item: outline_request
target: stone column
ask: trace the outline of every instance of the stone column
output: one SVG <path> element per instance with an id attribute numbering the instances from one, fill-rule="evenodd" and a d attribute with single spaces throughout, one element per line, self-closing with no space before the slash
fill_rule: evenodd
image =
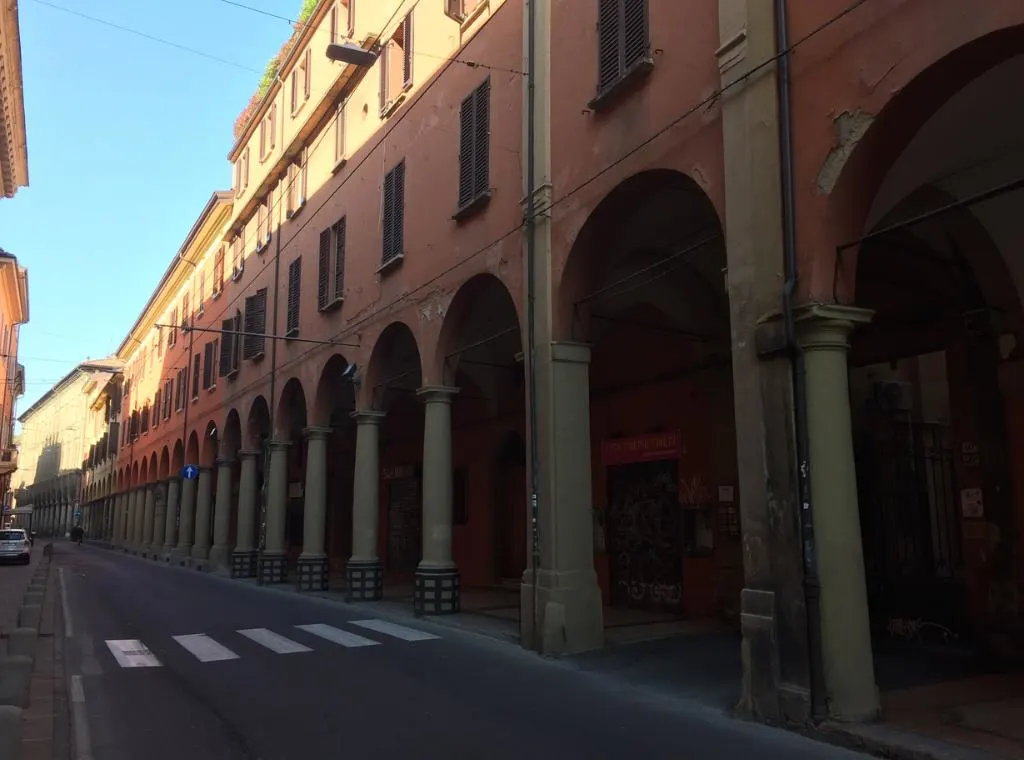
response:
<path id="1" fill-rule="evenodd" d="M 123 540 L 123 535 L 121 530 L 124 498 L 124 493 L 120 492 L 114 498 L 113 511 L 111 529 L 111 541 L 116 546 L 120 546 Z"/>
<path id="2" fill-rule="evenodd" d="M 520 596 L 522 640 L 525 646 L 550 654 L 570 653 L 597 649 L 603 646 L 603 610 L 601 593 L 594 567 L 590 430 L 589 379 L 590 347 L 574 343 L 551 343 L 547 357 L 538 361 L 538 371 L 548 378 L 549 386 L 546 392 L 538 392 L 538 431 L 542 479 L 539 489 L 539 567 L 535 578 L 532 566 L 526 570 Z"/>
<path id="3" fill-rule="evenodd" d="M 200 468 L 197 489 L 197 506 L 195 524 L 195 540 L 191 553 L 192 558 L 200 560 L 208 559 L 210 544 L 210 529 L 212 490 L 212 468 L 204 466 Z"/>
<path id="4" fill-rule="evenodd" d="M 213 545 L 209 553 L 211 565 L 220 568 L 227 568 L 232 548 L 228 545 L 230 538 L 230 515 L 232 507 L 232 471 L 233 461 L 225 458 L 220 458 L 216 460 L 217 471 L 213 526 Z"/>
<path id="5" fill-rule="evenodd" d="M 178 533 L 178 543 L 171 560 L 182 564 L 191 554 L 192 547 L 197 485 L 197 479 L 182 478 L 180 514 Z"/>
<path id="6" fill-rule="evenodd" d="M 155 518 L 155 511 L 156 485 L 151 483 L 144 488 L 144 495 L 143 530 L 139 548 L 140 552 L 143 556 L 149 556 L 152 547 Z"/>
<path id="7" fill-rule="evenodd" d="M 240 479 L 239 486 L 236 546 L 231 556 L 231 576 L 248 578 L 256 575 L 257 555 L 255 544 L 255 523 L 257 503 L 257 459 L 261 452 L 253 450 L 240 450 L 238 454 L 240 461 Z"/>
<path id="8" fill-rule="evenodd" d="M 460 582 L 458 569 L 452 558 L 452 470 L 451 447 L 451 402 L 459 389 L 441 386 L 425 386 L 416 392 L 425 402 L 425 420 L 423 454 L 422 558 L 416 570 L 414 592 L 414 611 L 418 614 L 452 614 L 460 611 Z"/>
<path id="9" fill-rule="evenodd" d="M 804 349 L 807 380 L 807 402 L 816 557 L 821 588 L 820 614 L 823 676 L 829 712 L 834 720 L 861 722 L 875 718 L 881 709 L 875 679 L 859 514 L 847 368 L 848 335 L 857 324 L 868 322 L 873 312 L 848 306 L 814 306 L 798 315 L 798 336 Z"/>
<path id="10" fill-rule="evenodd" d="M 131 552 L 134 548 L 136 544 L 137 503 L 139 492 L 138 488 L 134 488 L 128 495 L 126 505 L 125 551 Z"/>
<path id="11" fill-rule="evenodd" d="M 268 442 L 270 453 L 270 461 L 267 485 L 267 504 L 265 522 L 265 547 L 259 558 L 258 569 L 259 583 L 268 585 L 284 583 L 287 579 L 287 560 L 284 550 L 284 541 L 287 498 L 287 454 L 291 441 L 272 440 Z"/>
<path id="12" fill-rule="evenodd" d="M 145 486 L 139 486 L 136 502 L 136 516 L 134 542 L 134 553 L 139 554 L 143 552 L 145 544 L 144 533 L 145 535 L 145 525 L 147 494 L 148 488 Z"/>
<path id="13" fill-rule="evenodd" d="M 176 533 L 181 489 L 181 477 L 173 476 L 168 478 L 165 516 L 164 537 L 161 552 L 165 561 L 169 562 L 177 544 L 177 537 Z"/>
<path id="14" fill-rule="evenodd" d="M 303 549 L 298 561 L 298 588 L 304 591 L 323 591 L 328 589 L 328 558 L 325 552 L 326 495 L 327 483 L 327 442 L 332 429 L 326 427 L 309 427 L 304 432 L 307 448 L 303 514 Z"/>
<path id="15" fill-rule="evenodd" d="M 166 514 L 168 481 L 164 480 L 157 483 L 154 487 L 154 506 L 153 529 L 150 543 L 149 556 L 154 559 L 161 558 L 163 553 L 164 538 L 166 529 Z"/>
<path id="16" fill-rule="evenodd" d="M 350 413 L 357 426 L 353 499 L 352 556 L 346 566 L 346 589 L 347 601 L 375 601 L 383 598 L 383 566 L 378 555 L 379 505 L 379 424 L 386 414 L 375 410 L 363 410 Z"/>

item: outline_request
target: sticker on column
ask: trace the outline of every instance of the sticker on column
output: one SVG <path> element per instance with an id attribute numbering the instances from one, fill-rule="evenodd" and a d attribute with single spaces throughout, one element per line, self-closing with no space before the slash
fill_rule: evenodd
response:
<path id="1" fill-rule="evenodd" d="M 963 518 L 980 518 L 984 517 L 983 489 L 979 488 L 965 488 L 961 490 L 961 509 Z"/>

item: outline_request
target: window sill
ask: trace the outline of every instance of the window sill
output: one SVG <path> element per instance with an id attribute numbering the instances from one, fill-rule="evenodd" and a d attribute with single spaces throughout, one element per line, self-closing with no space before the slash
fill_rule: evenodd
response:
<path id="1" fill-rule="evenodd" d="M 489 8 L 489 0 L 481 0 L 473 10 L 460 21 L 460 33 L 465 33 L 480 17 L 483 13 L 485 9 Z"/>
<path id="2" fill-rule="evenodd" d="M 261 349 L 248 358 L 254 363 L 260 362 L 265 356 L 265 352 Z"/>
<path id="3" fill-rule="evenodd" d="M 218 385 L 214 384 L 209 386 L 206 390 L 209 393 L 216 391 Z"/>
<path id="4" fill-rule="evenodd" d="M 635 63 L 618 79 L 596 95 L 587 103 L 587 107 L 596 112 L 601 112 L 615 103 L 619 97 L 640 83 L 653 71 L 655 64 L 654 59 L 650 54 Z"/>
<path id="5" fill-rule="evenodd" d="M 241 278 L 244 271 L 244 267 L 237 268 L 232 267 L 231 281 L 236 282 Z"/>
<path id="6" fill-rule="evenodd" d="M 338 310 L 344 303 L 344 296 L 337 296 L 318 310 L 322 313 L 326 313 Z"/>
<path id="7" fill-rule="evenodd" d="M 295 338 L 299 335 L 299 328 L 295 327 L 285 332 L 284 337 L 287 340 Z"/>
<path id="8" fill-rule="evenodd" d="M 381 275 L 385 275 L 398 268 L 404 260 L 404 252 L 393 256 L 382 263 L 377 269 L 375 273 Z"/>
<path id="9" fill-rule="evenodd" d="M 463 206 L 457 209 L 451 218 L 457 222 L 463 221 L 473 216 L 488 206 L 492 196 L 492 192 L 488 190 L 478 195 Z"/>
<path id="10" fill-rule="evenodd" d="M 346 166 L 348 161 L 347 157 L 342 157 L 336 161 L 331 170 L 331 174 L 334 175 L 340 171 Z"/>
<path id="11" fill-rule="evenodd" d="M 221 294 L 221 291 L 217 290 L 219 291 L 215 291 L 211 292 L 211 300 L 214 301 L 218 300 Z"/>
<path id="12" fill-rule="evenodd" d="M 403 92 L 398 95 L 391 101 L 385 104 L 380 110 L 379 116 L 382 120 L 390 117 L 402 104 L 406 100 L 407 93 L 404 89 Z"/>
<path id="13" fill-rule="evenodd" d="M 222 375 L 223 378 L 230 380 L 236 378 L 239 373 L 239 368 L 233 368 L 227 373 Z"/>
<path id="14" fill-rule="evenodd" d="M 300 214 L 307 204 L 304 198 L 295 208 L 288 211 L 286 215 L 286 219 L 290 221 Z"/>

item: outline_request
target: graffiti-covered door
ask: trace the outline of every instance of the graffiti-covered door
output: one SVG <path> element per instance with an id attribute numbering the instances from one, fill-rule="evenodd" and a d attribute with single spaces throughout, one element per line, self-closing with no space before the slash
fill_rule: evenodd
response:
<path id="1" fill-rule="evenodd" d="M 647 609 L 681 611 L 682 599 L 682 571 L 680 511 L 678 501 L 678 463 L 674 459 L 617 465 L 607 468 L 609 499 L 607 530 L 612 603 Z"/>

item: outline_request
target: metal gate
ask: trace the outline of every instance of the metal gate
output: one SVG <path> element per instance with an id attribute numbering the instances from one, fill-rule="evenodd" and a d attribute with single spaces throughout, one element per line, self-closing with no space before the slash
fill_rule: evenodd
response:
<path id="1" fill-rule="evenodd" d="M 961 532 L 950 431 L 947 425 L 911 421 L 908 415 L 895 415 L 874 421 L 873 429 L 858 440 L 857 471 L 863 546 L 873 629 L 900 637 L 946 640 L 962 636 L 966 629 Z"/>

